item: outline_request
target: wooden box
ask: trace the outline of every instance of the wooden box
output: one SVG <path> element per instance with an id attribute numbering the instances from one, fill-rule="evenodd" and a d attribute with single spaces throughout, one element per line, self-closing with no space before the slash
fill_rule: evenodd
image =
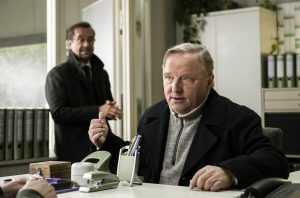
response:
<path id="1" fill-rule="evenodd" d="M 29 166 L 29 170 L 30 174 L 35 174 L 39 172 L 41 173 L 39 174 L 45 178 L 54 178 L 71 179 L 71 162 L 65 161 L 44 161 L 46 162 L 30 163 Z"/>

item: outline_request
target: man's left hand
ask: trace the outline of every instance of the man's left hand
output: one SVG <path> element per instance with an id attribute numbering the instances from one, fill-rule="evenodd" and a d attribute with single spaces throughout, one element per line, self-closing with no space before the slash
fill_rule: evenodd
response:
<path id="1" fill-rule="evenodd" d="M 101 105 L 99 109 L 99 112 L 103 112 L 104 116 L 109 119 L 115 120 L 118 119 L 122 119 L 123 115 L 123 113 L 122 111 L 116 103 L 116 101 L 112 101 L 106 100 L 105 104 Z"/>
<path id="2" fill-rule="evenodd" d="M 217 166 L 207 165 L 196 172 L 192 179 L 191 178 L 189 187 L 192 188 L 196 187 L 203 190 L 210 191 L 218 191 L 227 189 L 232 186 L 234 182 L 232 174 L 230 172 L 223 169 Z"/>

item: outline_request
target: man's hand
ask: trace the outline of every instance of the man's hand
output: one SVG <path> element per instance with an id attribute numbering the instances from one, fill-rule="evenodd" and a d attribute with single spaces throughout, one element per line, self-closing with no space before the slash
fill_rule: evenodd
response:
<path id="1" fill-rule="evenodd" d="M 195 187 L 199 188 L 203 190 L 212 191 L 218 191 L 227 189 L 232 186 L 234 182 L 233 180 L 233 176 L 230 172 L 223 169 L 217 166 L 214 166 L 208 165 L 197 171 L 193 177 L 190 181 L 190 185 L 189 186 L 191 189 Z"/>
<path id="2" fill-rule="evenodd" d="M 20 189 L 25 185 L 26 181 L 26 179 L 24 178 L 17 180 L 6 183 L 2 186 L 2 188 L 3 194 L 5 198 L 11 198 L 16 197 L 16 195 L 19 190 Z"/>
<path id="3" fill-rule="evenodd" d="M 53 198 L 56 197 L 56 194 L 53 187 L 50 185 L 44 180 L 38 180 L 36 177 L 28 175 L 20 176 L 18 177 L 14 180 L 10 182 L 6 183 L 2 186 L 2 190 L 5 198 L 12 198 L 16 197 L 17 193 L 25 189 L 33 189 L 38 192 L 45 197 Z"/>
<path id="4" fill-rule="evenodd" d="M 100 112 L 104 112 L 103 113 L 106 118 L 116 120 L 118 117 L 118 119 L 122 119 L 123 113 L 121 109 L 120 109 L 116 103 L 116 101 L 112 101 L 106 100 L 105 104 L 101 105 L 99 109 Z"/>
<path id="5" fill-rule="evenodd" d="M 56 198 L 57 196 L 54 187 L 47 183 L 47 181 L 43 179 L 39 179 L 41 180 L 28 180 L 24 186 L 20 189 L 20 193 L 23 190 L 28 189 L 32 189 L 40 193 L 43 197 L 48 198 Z"/>
<path id="6" fill-rule="evenodd" d="M 104 115 L 101 111 L 99 114 L 99 119 L 92 119 L 90 123 L 89 132 L 88 130 L 89 137 L 93 144 L 99 148 L 103 145 L 106 139 L 108 132 L 108 126 L 105 119 Z"/>

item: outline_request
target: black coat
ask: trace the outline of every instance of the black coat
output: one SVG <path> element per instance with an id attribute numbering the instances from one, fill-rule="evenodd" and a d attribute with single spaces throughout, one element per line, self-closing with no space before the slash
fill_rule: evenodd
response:
<path id="1" fill-rule="evenodd" d="M 287 161 L 283 153 L 271 143 L 269 139 L 263 135 L 260 117 L 253 111 L 244 106 L 236 104 L 224 97 L 220 96 L 212 89 L 206 103 L 203 108 L 203 115 L 196 132 L 187 156 L 180 180 L 178 185 L 189 185 L 189 181 L 198 170 L 206 165 L 214 165 L 222 167 L 232 172 L 238 178 L 238 184 L 235 188 L 243 188 L 256 181 L 265 177 L 278 177 L 287 178 L 289 174 Z M 142 136 L 141 141 L 141 149 L 139 173 L 144 176 L 144 182 L 158 183 L 162 169 L 170 112 L 167 102 L 164 100 L 146 110 L 139 124 L 138 130 Z M 115 136 L 111 136 L 105 144 L 112 144 L 116 145 L 120 141 Z"/>
<path id="2" fill-rule="evenodd" d="M 87 83 L 84 78 L 80 63 L 78 62 L 73 53 L 70 52 L 69 58 L 66 62 L 55 67 L 48 73 L 46 80 L 46 84 L 45 88 L 46 92 L 46 96 L 55 124 L 55 150 L 58 160 L 67 160 L 72 162 L 77 162 L 81 160 L 90 153 L 91 142 L 88 136 L 88 130 L 91 119 L 98 118 L 99 106 L 105 103 L 106 100 L 113 100 L 110 88 L 110 84 L 108 74 L 103 68 L 104 66 L 101 60 L 97 56 L 93 55 L 90 60 L 93 79 L 93 83 L 91 84 Z"/>

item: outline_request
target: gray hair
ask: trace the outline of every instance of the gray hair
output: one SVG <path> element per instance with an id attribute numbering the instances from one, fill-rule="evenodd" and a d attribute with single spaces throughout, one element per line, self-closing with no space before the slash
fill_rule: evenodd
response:
<path id="1" fill-rule="evenodd" d="M 170 55 L 175 54 L 198 54 L 198 58 L 200 63 L 203 64 L 207 72 L 212 72 L 214 68 L 214 65 L 213 60 L 209 52 L 205 46 L 200 44 L 190 43 L 183 43 L 181 44 L 180 44 L 168 49 L 165 54 L 163 59 L 163 63 L 162 67 L 166 66 L 165 65 L 166 60 Z"/>

